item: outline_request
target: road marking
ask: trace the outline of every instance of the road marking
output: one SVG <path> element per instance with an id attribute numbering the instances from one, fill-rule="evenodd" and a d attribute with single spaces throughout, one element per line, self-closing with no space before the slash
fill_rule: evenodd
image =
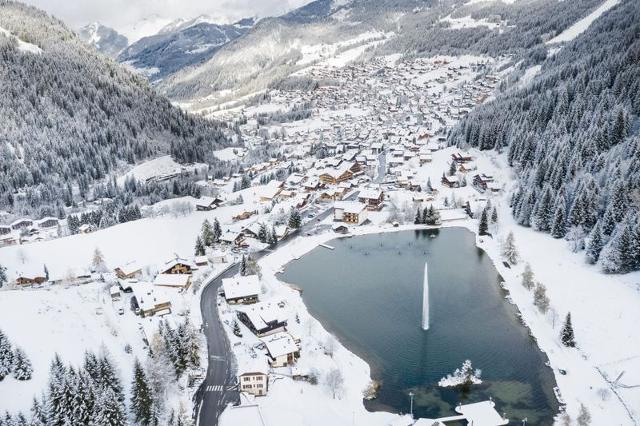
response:
<path id="1" fill-rule="evenodd" d="M 226 359 L 222 356 L 218 355 L 210 355 L 210 360 L 213 361 L 220 362 L 224 362 L 225 360 Z"/>
<path id="2" fill-rule="evenodd" d="M 223 390 L 223 386 L 221 385 L 208 385 L 206 389 L 207 392 L 222 392 Z"/>

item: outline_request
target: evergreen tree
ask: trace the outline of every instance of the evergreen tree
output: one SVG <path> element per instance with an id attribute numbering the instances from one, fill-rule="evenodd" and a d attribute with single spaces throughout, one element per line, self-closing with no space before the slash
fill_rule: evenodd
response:
<path id="1" fill-rule="evenodd" d="M 22 381 L 31 379 L 33 370 L 31 363 L 24 352 L 21 348 L 16 348 L 13 355 L 13 377 L 18 380 Z"/>
<path id="2" fill-rule="evenodd" d="M 270 237 L 270 243 L 273 247 L 274 246 L 278 244 L 278 238 L 276 230 L 274 225 L 274 227 L 272 227 Z"/>
<path id="3" fill-rule="evenodd" d="M 294 208 L 292 208 L 289 219 L 288 224 L 289 228 L 294 229 L 298 229 L 301 225 L 301 216 L 298 210 Z"/>
<path id="4" fill-rule="evenodd" d="M 599 220 L 594 227 L 589 235 L 588 241 L 586 247 L 586 256 L 587 262 L 591 264 L 595 264 L 598 260 L 601 252 L 605 244 L 604 236 L 602 234 Z"/>
<path id="5" fill-rule="evenodd" d="M 265 224 L 264 223 L 260 223 L 259 226 L 258 238 L 260 242 L 265 243 L 267 242 L 267 236 L 268 236 L 267 232 L 267 228 Z"/>
<path id="6" fill-rule="evenodd" d="M 538 309 L 541 313 L 546 314 L 549 308 L 550 304 L 549 298 L 546 294 L 546 288 L 542 283 L 537 283 L 534 292 L 534 304 Z"/>
<path id="7" fill-rule="evenodd" d="M 416 214 L 414 221 L 414 225 L 415 223 L 416 225 L 424 223 L 423 221 L 422 214 L 420 208 L 418 208 Z"/>
<path id="8" fill-rule="evenodd" d="M 498 215 L 496 207 L 493 207 L 492 212 L 491 219 L 491 223 L 496 224 L 498 221 Z"/>
<path id="9" fill-rule="evenodd" d="M 201 230 L 201 237 L 202 243 L 206 246 L 211 247 L 213 244 L 215 239 L 214 236 L 213 230 L 208 220 L 206 218 L 203 222 Z"/>
<path id="10" fill-rule="evenodd" d="M 142 426 L 150 426 L 153 422 L 153 403 L 152 392 L 147 380 L 146 375 L 139 361 L 136 358 L 134 366 L 134 376 L 131 387 L 131 413 L 136 423 Z"/>
<path id="11" fill-rule="evenodd" d="M 547 186 L 544 191 L 541 197 L 536 204 L 534 211 L 534 224 L 536 229 L 542 231 L 546 232 L 550 230 L 553 224 L 553 219 L 554 219 L 552 210 L 553 198 L 549 186 Z"/>
<path id="12" fill-rule="evenodd" d="M 222 234 L 222 232 L 220 224 L 217 218 L 214 218 L 213 229 L 213 241 L 214 243 L 218 243 Z"/>
<path id="13" fill-rule="evenodd" d="M 42 403 L 41 401 L 34 397 L 30 411 L 31 419 L 30 426 L 43 426 L 47 425 L 48 421 L 45 406 L 46 404 Z"/>
<path id="14" fill-rule="evenodd" d="M 243 254 L 241 259 L 240 268 L 240 275 L 242 276 L 246 276 L 247 272 L 247 263 L 245 255 Z"/>
<path id="15" fill-rule="evenodd" d="M 551 228 L 551 235 L 555 238 L 563 238 L 566 234 L 566 207 L 564 202 L 557 202 L 554 214 L 553 222 Z"/>
<path id="16" fill-rule="evenodd" d="M 119 397 L 111 387 L 104 387 L 98 394 L 89 426 L 126 426 L 126 417 L 122 403 L 119 401 Z"/>
<path id="17" fill-rule="evenodd" d="M 517 250 L 515 243 L 515 238 L 512 231 L 511 233 L 510 231 L 502 245 L 502 255 L 509 263 L 513 265 L 517 264 L 519 256 Z"/>
<path id="18" fill-rule="evenodd" d="M 13 353 L 10 342 L 7 336 L 0 329 L 0 382 L 8 375 L 12 372 L 13 366 Z"/>
<path id="19" fill-rule="evenodd" d="M 202 240 L 200 236 L 198 236 L 196 240 L 195 249 L 195 255 L 197 256 L 201 256 L 205 255 L 205 248 Z"/>
<path id="20" fill-rule="evenodd" d="M 478 234 L 480 236 L 482 236 L 487 235 L 488 231 L 488 225 L 487 210 L 486 208 L 482 210 L 482 211 L 479 223 Z"/>
<path id="21" fill-rule="evenodd" d="M 528 262 L 525 266 L 522 277 L 522 284 L 527 290 L 531 290 L 534 286 L 534 276 L 533 272 L 529 263 Z"/>
<path id="22" fill-rule="evenodd" d="M 561 333 L 561 340 L 564 346 L 571 347 L 575 347 L 574 331 L 573 331 L 570 311 L 566 317 Z"/>
<path id="23" fill-rule="evenodd" d="M 0 288 L 2 288 L 7 282 L 6 268 L 4 267 L 0 264 Z"/>

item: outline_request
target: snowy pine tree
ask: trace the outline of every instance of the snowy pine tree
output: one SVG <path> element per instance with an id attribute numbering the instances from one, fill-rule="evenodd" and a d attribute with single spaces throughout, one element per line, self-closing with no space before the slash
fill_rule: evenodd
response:
<path id="1" fill-rule="evenodd" d="M 198 236 L 196 240 L 194 251 L 196 256 L 201 256 L 205 255 L 205 247 L 202 240 L 200 236 Z"/>
<path id="2" fill-rule="evenodd" d="M 0 329 L 0 382 L 8 375 L 12 372 L 13 366 L 13 353 L 10 342 L 7 336 Z"/>
<path id="3" fill-rule="evenodd" d="M 2 288 L 7 282 L 6 268 L 4 267 L 0 264 L 0 288 Z"/>
<path id="4" fill-rule="evenodd" d="M 213 245 L 215 239 L 214 236 L 213 230 L 211 226 L 211 225 L 207 219 L 206 218 L 203 222 L 201 229 L 201 241 L 205 246 L 210 247 Z"/>
<path id="5" fill-rule="evenodd" d="M 561 333 L 561 340 L 564 346 L 571 347 L 575 347 L 575 343 L 574 332 L 572 327 L 571 316 L 570 311 L 566 317 Z"/>
<path id="6" fill-rule="evenodd" d="M 513 265 L 517 264 L 519 256 L 517 250 L 515 243 L 515 238 L 513 232 L 509 232 L 507 236 L 502 245 L 502 255 L 509 263 Z"/>
<path id="7" fill-rule="evenodd" d="M 118 401 L 119 397 L 111 387 L 103 387 L 98 393 L 89 425 L 90 426 L 126 426 L 127 420 L 123 405 Z"/>
<path id="8" fill-rule="evenodd" d="M 479 222 L 478 233 L 479 236 L 483 236 L 487 234 L 488 232 L 488 223 L 487 208 L 484 208 L 482 211 Z"/>
<path id="9" fill-rule="evenodd" d="M 604 236 L 602 234 L 600 225 L 600 221 L 598 221 L 590 233 L 586 245 L 586 256 L 587 262 L 591 264 L 595 264 L 598 260 L 601 252 L 605 244 Z"/>
<path id="10" fill-rule="evenodd" d="M 32 376 L 33 370 L 31 363 L 24 352 L 21 348 L 16 348 L 13 354 L 13 358 L 12 373 L 14 378 L 21 381 L 26 380 L 30 380 Z"/>
<path id="11" fill-rule="evenodd" d="M 136 358 L 134 366 L 134 376 L 131 387 L 131 413 L 136 423 L 142 426 L 150 426 L 153 422 L 153 400 L 152 391 L 148 383 L 146 375 L 142 366 Z"/>

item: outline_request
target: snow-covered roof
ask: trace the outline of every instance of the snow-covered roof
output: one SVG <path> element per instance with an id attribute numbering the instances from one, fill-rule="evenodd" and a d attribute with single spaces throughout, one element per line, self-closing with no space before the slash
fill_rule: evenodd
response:
<path id="1" fill-rule="evenodd" d="M 267 337 L 260 339 L 264 342 L 271 357 L 276 358 L 280 356 L 287 355 L 298 351 L 299 349 L 296 344 L 292 336 L 287 332 L 279 332 Z"/>
<path id="2" fill-rule="evenodd" d="M 222 284 L 226 299 L 234 299 L 258 295 L 261 291 L 259 280 L 257 275 L 250 275 L 246 276 L 238 276 L 231 278 L 226 278 L 222 280 Z"/>
<path id="3" fill-rule="evenodd" d="M 358 214 L 365 210 L 367 206 L 363 203 L 355 201 L 336 201 L 334 207 L 338 210 L 342 210 L 346 213 L 354 214 Z"/>
<path id="4" fill-rule="evenodd" d="M 262 415 L 259 405 L 255 404 L 249 405 L 231 406 L 224 410 L 220 418 L 220 424 L 223 425 L 264 426 L 268 426 L 267 425 Z"/>
<path id="5" fill-rule="evenodd" d="M 214 205 L 216 201 L 216 198 L 205 196 L 204 196 L 197 200 L 196 201 L 196 206 L 208 208 L 215 207 Z"/>
<path id="6" fill-rule="evenodd" d="M 141 270 L 141 268 L 137 262 L 136 261 L 132 261 L 128 263 L 127 264 L 118 266 L 117 269 L 120 269 L 121 272 L 126 275 L 129 275 Z"/>
<path id="7" fill-rule="evenodd" d="M 152 283 L 146 282 L 136 282 L 130 284 L 135 297 L 141 310 L 145 311 L 154 310 L 156 306 L 170 303 L 170 298 L 161 289 L 155 288 Z"/>
<path id="8" fill-rule="evenodd" d="M 187 274 L 158 274 L 154 281 L 154 285 L 158 286 L 181 287 L 188 287 L 191 276 Z"/>
<path id="9" fill-rule="evenodd" d="M 362 190 L 361 190 L 358 196 L 358 198 L 367 199 L 378 199 L 382 196 L 382 191 L 378 189 L 364 189 Z"/>
<path id="10" fill-rule="evenodd" d="M 267 302 L 263 302 L 237 309 L 245 313 L 250 321 L 257 330 L 261 330 L 268 327 L 268 323 L 274 322 L 283 323 L 288 319 L 285 311 L 277 306 Z"/>

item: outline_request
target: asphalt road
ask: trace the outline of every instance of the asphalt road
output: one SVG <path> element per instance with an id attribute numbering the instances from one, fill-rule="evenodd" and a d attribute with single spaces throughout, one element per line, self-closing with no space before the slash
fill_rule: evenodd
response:
<path id="1" fill-rule="evenodd" d="M 195 416 L 200 426 L 217 426 L 220 415 L 229 403 L 235 404 L 239 402 L 239 394 L 236 375 L 233 364 L 233 355 L 222 323 L 218 314 L 217 298 L 223 279 L 239 274 L 239 264 L 234 264 L 226 270 L 206 283 L 201 296 L 200 306 L 203 320 L 203 331 L 206 335 L 208 354 L 208 369 L 205 379 L 195 394 Z M 312 231 L 315 226 L 332 214 L 333 208 L 329 207 L 304 225 L 296 232 L 290 234 L 277 244 L 279 248 L 287 243 L 297 236 Z M 271 252 L 271 250 L 265 250 L 251 254 L 256 261 Z M 346 198 L 352 200 L 357 197 L 359 191 L 355 191 Z"/>

